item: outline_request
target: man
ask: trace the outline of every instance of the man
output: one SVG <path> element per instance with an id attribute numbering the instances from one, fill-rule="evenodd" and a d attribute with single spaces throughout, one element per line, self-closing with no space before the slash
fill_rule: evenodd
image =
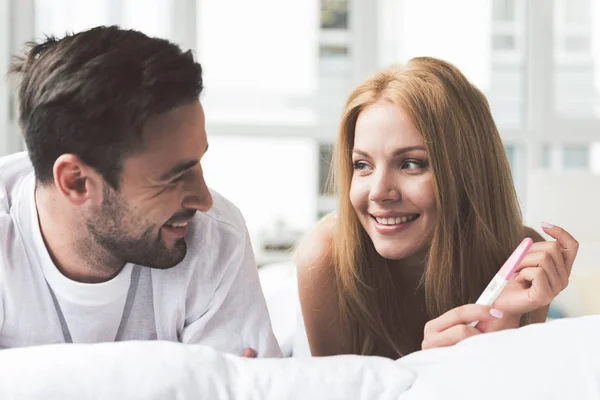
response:
<path id="1" fill-rule="evenodd" d="M 33 46 L 26 56 L 14 64 L 10 71 L 20 76 L 19 102 L 20 122 L 28 152 L 0 158 L 0 348 L 67 342 L 84 343 L 154 339 L 203 344 L 231 353 L 253 355 L 249 348 L 264 358 L 281 355 L 271 327 L 245 223 L 239 209 L 206 186 L 200 161 L 208 149 L 203 108 L 198 98 L 203 88 L 201 66 L 174 44 L 117 27 L 100 27 L 59 39 L 52 38 Z"/>

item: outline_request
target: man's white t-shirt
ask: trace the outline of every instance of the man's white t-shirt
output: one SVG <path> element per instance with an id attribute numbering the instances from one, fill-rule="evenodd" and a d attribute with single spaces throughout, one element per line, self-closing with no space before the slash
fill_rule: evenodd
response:
<path id="1" fill-rule="evenodd" d="M 73 343 L 93 343 L 120 340 L 164 340 L 207 345 L 222 351 L 239 354 L 247 347 L 255 348 L 259 357 L 277 357 L 282 353 L 273 333 L 245 222 L 239 209 L 213 190 L 213 208 L 207 213 L 198 213 L 191 223 L 186 241 L 188 248 L 184 261 L 171 269 L 161 270 L 128 264 L 116 277 L 104 283 L 90 284 L 73 281 L 63 276 L 53 263 L 46 248 L 40 231 L 34 194 L 35 180 L 32 167 L 25 152 L 0 158 L 0 348 L 8 348 L 66 342 L 59 315 L 61 311 Z M 126 300 L 129 293 L 134 293 L 129 312 L 124 315 Z M 117 335 L 122 320 L 121 333 Z M 52 292 L 58 305 L 53 301 Z"/>

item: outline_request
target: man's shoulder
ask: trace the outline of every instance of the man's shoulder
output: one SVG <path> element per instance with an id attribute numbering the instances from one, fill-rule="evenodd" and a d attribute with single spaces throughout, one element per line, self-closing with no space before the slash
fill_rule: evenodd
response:
<path id="1" fill-rule="evenodd" d="M 239 209 L 230 201 L 216 191 L 212 190 L 213 206 L 208 212 L 198 212 L 190 225 L 190 229 L 186 238 L 187 252 L 185 259 L 175 268 L 158 272 L 162 275 L 185 276 L 190 280 L 192 275 L 196 275 L 205 284 L 212 282 L 218 282 L 222 279 L 226 269 L 224 267 L 229 262 L 230 258 L 245 248 L 247 231 L 245 221 Z M 197 267 L 202 264 L 202 268 Z"/>
<path id="2" fill-rule="evenodd" d="M 219 193 L 211 189 L 211 194 L 213 198 L 213 207 L 207 212 L 198 212 L 190 226 L 191 228 L 186 239 L 188 247 L 188 260 L 196 262 L 199 258 L 208 263 L 212 262 L 220 264 L 242 246 L 245 244 L 247 232 L 246 223 L 242 214 L 238 207 Z"/>
<path id="3" fill-rule="evenodd" d="M 33 169 L 26 153 L 16 153 L 8 156 L 0 157 L 0 268 L 2 275 L 1 281 L 7 279 L 6 270 L 14 270 L 17 265 L 22 265 L 24 259 L 23 250 L 19 236 L 19 230 L 16 224 L 13 206 L 19 202 L 23 197 L 23 185 L 28 177 L 32 174 Z"/>
<path id="4" fill-rule="evenodd" d="M 27 153 L 21 152 L 2 157 L 0 157 L 0 215 L 5 214 L 9 214 L 12 205 L 19 192 L 18 187 L 23 180 L 32 173 L 33 169 Z"/>
<path id="5" fill-rule="evenodd" d="M 246 222 L 240 210 L 235 204 L 213 189 L 210 190 L 213 200 L 213 207 L 208 211 L 204 213 L 199 213 L 197 222 L 194 230 L 202 232 L 208 229 L 229 233 L 239 237 L 245 234 L 246 230 Z"/>

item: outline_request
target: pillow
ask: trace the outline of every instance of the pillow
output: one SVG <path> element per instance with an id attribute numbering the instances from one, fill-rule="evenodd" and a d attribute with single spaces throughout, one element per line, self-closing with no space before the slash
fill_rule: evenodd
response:
<path id="1" fill-rule="evenodd" d="M 454 346 L 417 352 L 398 360 L 397 365 L 414 371 L 417 375 L 414 385 L 402 396 L 402 400 L 449 398 L 464 399 L 561 399 L 600 399 L 600 316 L 589 316 L 572 319 L 561 319 L 543 324 L 536 324 L 517 329 L 479 335 L 465 340 Z"/>
<path id="2" fill-rule="evenodd" d="M 391 360 L 377 357 L 363 357 L 350 355 L 325 358 L 249 359 L 218 352 L 206 346 L 159 341 L 133 341 L 101 344 L 59 344 L 3 350 L 0 354 L 0 399 L 18 398 L 75 400 L 120 398 L 132 400 L 139 399 L 278 399 L 398 399 L 414 381 L 414 374 Z"/>

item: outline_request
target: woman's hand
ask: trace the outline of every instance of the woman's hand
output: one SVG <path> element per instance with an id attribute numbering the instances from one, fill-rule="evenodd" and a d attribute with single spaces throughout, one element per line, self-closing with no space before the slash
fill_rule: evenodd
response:
<path id="1" fill-rule="evenodd" d="M 557 240 L 534 243 L 518 268 L 515 274 L 495 302 L 494 307 L 499 309 L 515 318 L 519 318 L 524 314 L 549 305 L 560 292 L 567 287 L 572 267 L 578 251 L 579 244 L 567 231 L 560 227 L 543 223 L 542 227 L 545 233 Z"/>
<path id="2" fill-rule="evenodd" d="M 547 224 L 541 225 L 545 232 L 557 241 L 551 241 L 534 243 L 518 268 L 516 273 L 495 302 L 493 308 L 484 305 L 468 304 L 451 310 L 426 324 L 424 331 L 423 349 L 453 345 L 469 337 L 482 333 L 519 327 L 520 317 L 524 314 L 546 306 L 568 285 L 570 273 L 578 250 L 579 244 L 567 231 L 560 227 Z M 474 321 L 479 321 L 475 327 L 468 325 Z"/>
<path id="3" fill-rule="evenodd" d="M 495 326 L 498 330 L 500 325 L 504 325 L 504 329 L 514 327 L 515 321 L 504 317 L 502 311 L 484 305 L 468 304 L 453 309 L 430 321 L 425 325 L 424 332 L 424 339 L 422 343 L 422 349 L 426 349 L 438 347 L 451 346 L 469 337 L 485 332 L 488 324 L 493 322 Z M 476 328 L 468 324 L 479 321 Z M 518 327 L 518 319 L 516 322 Z"/>

